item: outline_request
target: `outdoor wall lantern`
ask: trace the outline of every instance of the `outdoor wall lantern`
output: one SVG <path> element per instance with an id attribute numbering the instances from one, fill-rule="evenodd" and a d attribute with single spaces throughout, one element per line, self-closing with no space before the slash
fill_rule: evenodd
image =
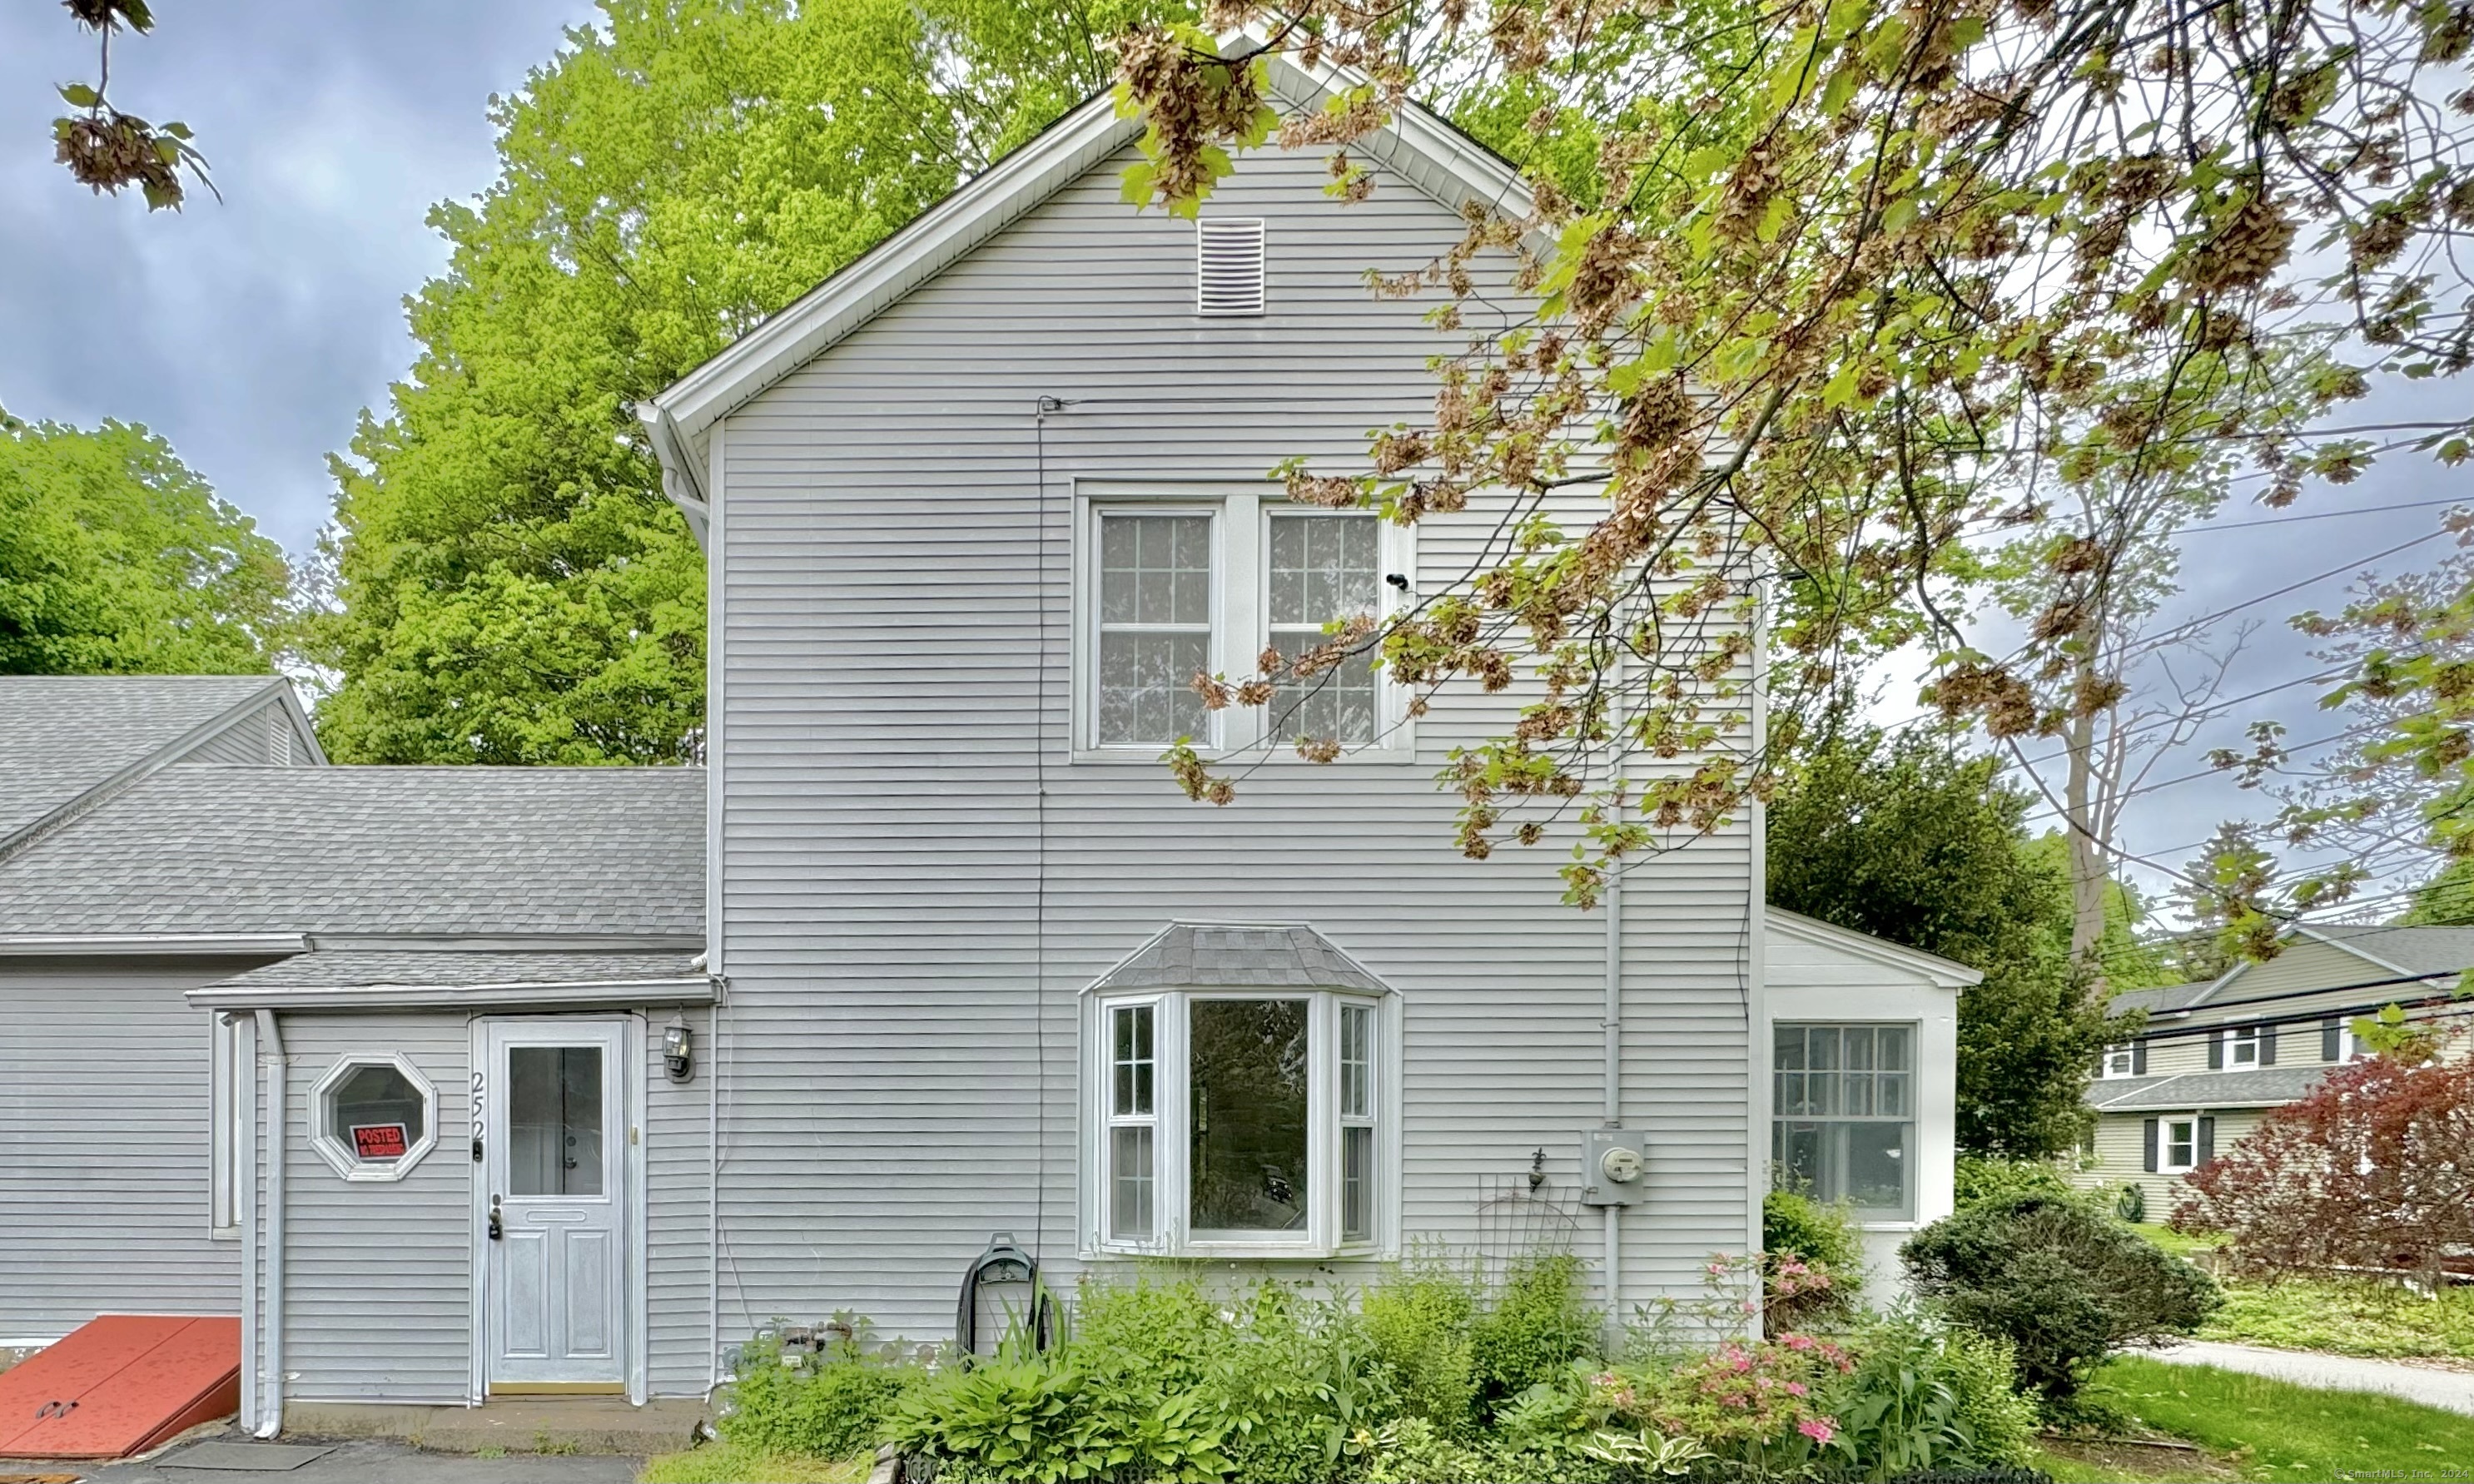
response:
<path id="1" fill-rule="evenodd" d="M 689 1082 L 693 1074 L 691 1032 L 682 1012 L 675 1013 L 673 1019 L 665 1031 L 663 1040 L 666 1074 L 671 1082 L 683 1083 Z"/>

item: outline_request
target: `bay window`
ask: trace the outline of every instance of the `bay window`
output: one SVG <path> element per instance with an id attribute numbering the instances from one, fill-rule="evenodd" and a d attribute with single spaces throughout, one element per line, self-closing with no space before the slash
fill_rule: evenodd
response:
<path id="1" fill-rule="evenodd" d="M 1137 995 L 1095 996 L 1096 1236 L 1102 1250 L 1217 1255 L 1309 1256 L 1371 1247 L 1379 1240 L 1382 1179 L 1381 1019 L 1378 1000 L 1327 990 L 1164 988 Z"/>

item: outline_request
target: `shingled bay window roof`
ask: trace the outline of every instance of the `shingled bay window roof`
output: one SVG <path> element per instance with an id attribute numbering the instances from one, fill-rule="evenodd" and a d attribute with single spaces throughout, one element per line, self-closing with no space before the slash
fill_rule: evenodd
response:
<path id="1" fill-rule="evenodd" d="M 1177 922 L 1170 925 L 1089 987 L 1104 992 L 1166 986 L 1225 986 L 1315 988 L 1383 994 L 1389 986 L 1315 930 L 1303 924 L 1212 924 Z"/>

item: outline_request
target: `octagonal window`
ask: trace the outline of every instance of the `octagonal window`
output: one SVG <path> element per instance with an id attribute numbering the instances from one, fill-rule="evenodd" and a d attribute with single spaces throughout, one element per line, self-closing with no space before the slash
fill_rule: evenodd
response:
<path id="1" fill-rule="evenodd" d="M 349 1180 L 397 1180 L 416 1165 L 434 1144 L 434 1088 L 416 1067 L 400 1055 L 348 1058 L 338 1062 L 318 1084 L 313 1099 L 316 1120 L 313 1142 L 324 1159 Z"/>

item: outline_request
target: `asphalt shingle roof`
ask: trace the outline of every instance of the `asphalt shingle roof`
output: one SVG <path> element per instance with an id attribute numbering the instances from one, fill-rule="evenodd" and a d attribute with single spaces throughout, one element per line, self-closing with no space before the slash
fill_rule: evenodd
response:
<path id="1" fill-rule="evenodd" d="M 2084 1099 L 2093 1107 L 2104 1111 L 2267 1107 L 2292 1102 L 2307 1094 L 2330 1069 L 2323 1064 L 2236 1071 L 2189 1073 L 2130 1079 L 2101 1080 L 2090 1083 Z"/>
<path id="2" fill-rule="evenodd" d="M 1092 987 L 1102 989 L 1185 985 L 1310 987 L 1383 991 L 1386 985 L 1315 931 L 1301 924 L 1217 925 L 1176 923 L 1165 930 Z"/>
<path id="3" fill-rule="evenodd" d="M 2408 973 L 2435 975 L 2459 972 L 2474 965 L 2474 927 L 2337 925 L 2313 929 L 2346 947 L 2396 964 Z"/>
<path id="4" fill-rule="evenodd" d="M 2178 1010 L 2192 1005 L 2214 985 L 2216 981 L 2201 981 L 2180 985 L 2119 992 L 2113 995 L 2108 1006 L 2109 1013 L 2122 1014 L 2137 1009 L 2155 1013 Z"/>
<path id="5" fill-rule="evenodd" d="M 222 981 L 217 987 L 497 986 L 519 985 L 616 983 L 696 978 L 704 974 L 695 954 L 652 952 L 410 951 L 342 949 L 310 952 Z"/>
<path id="6" fill-rule="evenodd" d="M 38 821 L 115 775 L 248 699 L 281 683 L 275 676 L 0 676 L 0 839 Z"/>
<path id="7" fill-rule="evenodd" d="M 352 767 L 320 768 L 187 766 L 157 773 L 0 864 L 0 934 L 259 933 L 699 936 L 703 933 L 705 775 L 695 768 Z"/>

